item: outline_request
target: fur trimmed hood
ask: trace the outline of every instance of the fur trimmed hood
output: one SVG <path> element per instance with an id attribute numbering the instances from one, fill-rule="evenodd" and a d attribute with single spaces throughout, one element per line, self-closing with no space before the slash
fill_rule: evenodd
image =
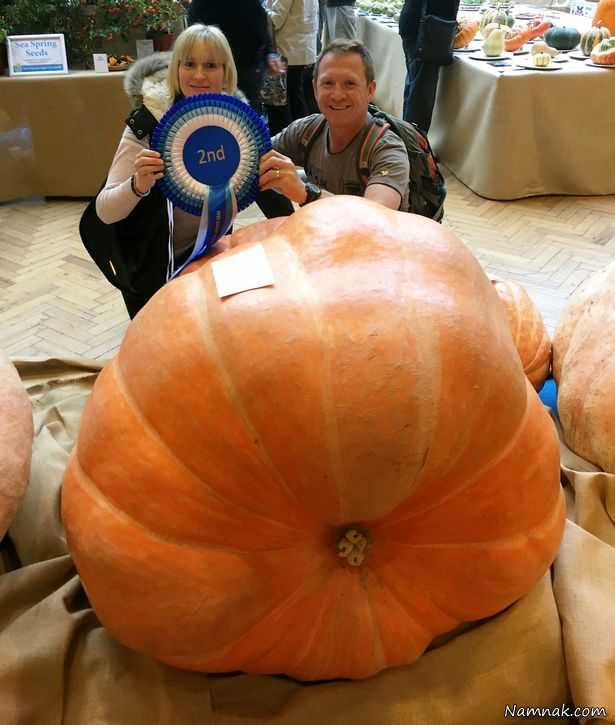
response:
<path id="1" fill-rule="evenodd" d="M 171 100 L 166 81 L 167 70 L 171 57 L 171 52 L 157 52 L 136 61 L 128 70 L 124 78 L 124 90 L 131 100 L 134 108 L 144 104 L 158 121 L 171 105 Z"/>
<path id="2" fill-rule="evenodd" d="M 167 70 L 171 57 L 171 52 L 156 52 L 136 61 L 128 70 L 124 78 L 124 89 L 133 104 L 133 109 L 143 104 L 158 121 L 173 103 L 166 82 Z M 238 89 L 233 96 L 247 103 L 247 97 Z"/>

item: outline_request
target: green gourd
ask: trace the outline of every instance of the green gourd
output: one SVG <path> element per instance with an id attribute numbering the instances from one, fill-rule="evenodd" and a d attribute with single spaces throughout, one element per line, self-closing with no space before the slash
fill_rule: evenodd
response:
<path id="1" fill-rule="evenodd" d="M 504 52 L 505 38 L 504 30 L 497 28 L 492 31 L 484 42 L 482 48 L 486 56 L 495 57 L 499 56 Z"/>
<path id="2" fill-rule="evenodd" d="M 508 27 L 512 27 L 514 23 L 514 17 L 510 14 L 496 7 L 496 9 L 487 11 L 483 16 L 480 22 L 480 29 L 482 34 L 483 27 L 484 28 L 491 23 L 495 23 L 499 25 L 507 25 Z"/>
<path id="3" fill-rule="evenodd" d="M 581 35 L 580 44 L 581 50 L 585 56 L 590 56 L 594 46 L 601 42 L 601 41 L 610 37 L 610 33 L 609 29 L 600 24 L 590 28 Z"/>
<path id="4" fill-rule="evenodd" d="M 544 34 L 544 39 L 549 46 L 560 50 L 571 50 L 577 46 L 581 39 L 581 35 L 577 29 L 573 27 L 554 27 L 547 30 Z"/>

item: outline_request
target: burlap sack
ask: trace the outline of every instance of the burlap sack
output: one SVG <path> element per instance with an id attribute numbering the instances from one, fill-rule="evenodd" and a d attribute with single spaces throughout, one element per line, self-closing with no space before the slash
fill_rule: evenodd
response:
<path id="1" fill-rule="evenodd" d="M 91 610 L 67 550 L 59 512 L 60 487 L 66 461 L 78 431 L 80 414 L 100 366 L 86 361 L 54 360 L 18 365 L 33 402 L 36 428 L 29 491 L 2 550 L 4 574 L 0 578 L 0 722 L 4 725 L 257 725 L 262 722 L 283 725 L 486 725 L 514 721 L 507 714 L 526 715 L 522 708 L 575 706 L 604 707 L 609 714 L 601 718 L 583 717 L 580 722 L 615 721 L 615 476 L 604 475 L 563 448 L 561 469 L 569 482 L 570 516 L 561 550 L 553 568 L 528 595 L 497 616 L 436 643 L 419 661 L 360 682 L 333 682 L 305 685 L 282 677 L 212 676 L 173 669 L 123 647 L 108 635 Z M 549 722 L 577 722 L 567 716 L 549 718 Z M 524 722 L 538 722 L 541 718 L 523 716 Z"/>

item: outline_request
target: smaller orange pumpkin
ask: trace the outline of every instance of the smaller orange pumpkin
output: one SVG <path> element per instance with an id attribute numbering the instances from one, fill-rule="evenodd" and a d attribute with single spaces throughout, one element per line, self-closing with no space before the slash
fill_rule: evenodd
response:
<path id="1" fill-rule="evenodd" d="M 592 21 L 592 25 L 596 26 L 601 24 L 613 32 L 615 28 L 615 0 L 599 0 Z"/>
<path id="2" fill-rule="evenodd" d="M 550 370 L 552 353 L 552 347 L 550 338 L 546 330 L 541 312 L 522 286 L 512 281 L 489 275 L 490 280 L 504 306 L 511 333 L 525 373 L 533 387 L 537 390 L 541 389 Z"/>
<path id="3" fill-rule="evenodd" d="M 590 56 L 592 62 L 601 65 L 611 65 L 615 64 L 615 38 L 608 38 L 610 39 L 603 40 L 593 48 Z"/>
<path id="4" fill-rule="evenodd" d="M 33 428 L 32 410 L 30 400 L 17 372 L 11 361 L 0 352 L 0 541 L 11 524 L 26 490 L 29 478 L 32 448 Z"/>
<path id="5" fill-rule="evenodd" d="M 479 25 L 478 21 L 467 19 L 461 19 L 457 21 L 457 32 L 454 39 L 453 46 L 454 49 L 458 49 L 466 47 L 474 38 L 478 31 Z"/>

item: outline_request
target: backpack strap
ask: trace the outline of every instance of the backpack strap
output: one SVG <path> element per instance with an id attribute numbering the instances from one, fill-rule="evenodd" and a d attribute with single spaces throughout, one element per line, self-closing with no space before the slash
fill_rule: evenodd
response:
<path id="1" fill-rule="evenodd" d="M 322 132 L 325 126 L 326 122 L 324 115 L 320 114 L 316 114 L 305 127 L 300 138 L 300 143 L 303 149 L 304 159 L 303 167 L 306 167 L 309 153 L 317 136 Z"/>
<path id="2" fill-rule="evenodd" d="M 358 172 L 361 182 L 365 188 L 369 179 L 369 161 L 373 149 L 378 141 L 390 126 L 387 122 L 375 117 L 365 133 L 364 138 L 360 149 L 358 161 Z"/>

